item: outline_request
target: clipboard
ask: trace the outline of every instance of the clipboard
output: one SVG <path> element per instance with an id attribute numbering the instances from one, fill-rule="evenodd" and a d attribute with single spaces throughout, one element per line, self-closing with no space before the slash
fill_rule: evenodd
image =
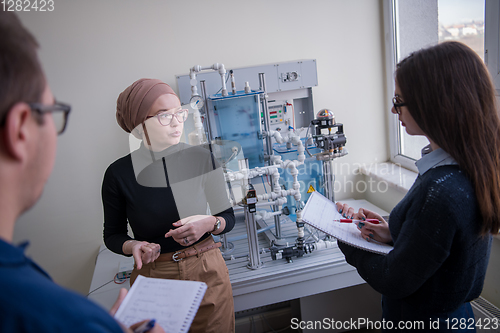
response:
<path id="1" fill-rule="evenodd" d="M 372 240 L 368 241 L 361 236 L 356 224 L 352 223 L 344 223 L 334 222 L 334 220 L 339 220 L 344 218 L 337 210 L 337 205 L 316 191 L 310 196 L 302 212 L 302 220 L 306 223 L 323 232 L 345 243 L 360 249 L 379 254 L 386 255 L 393 249 L 393 246 Z"/>

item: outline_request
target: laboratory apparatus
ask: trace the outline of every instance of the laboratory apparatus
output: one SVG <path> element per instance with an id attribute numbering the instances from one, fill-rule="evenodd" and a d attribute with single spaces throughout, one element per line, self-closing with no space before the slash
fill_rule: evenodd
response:
<path id="1" fill-rule="evenodd" d="M 308 131 L 314 126 L 314 134 L 310 137 L 307 136 L 307 141 L 305 145 L 307 153 L 312 159 L 313 155 L 315 161 L 310 163 L 321 163 L 323 186 L 321 186 L 322 192 L 329 200 L 334 201 L 334 176 L 332 172 L 331 162 L 336 158 L 346 155 L 347 151 L 344 147 L 347 141 L 343 131 L 343 124 L 336 123 L 334 113 L 328 109 L 322 109 L 317 114 L 316 119 L 311 121 Z M 307 244 L 304 231 L 305 225 L 301 218 L 301 211 L 302 205 L 297 205 L 297 214 L 296 223 L 298 231 L 298 236 L 294 245 L 290 246 L 276 246 L 276 244 L 271 244 L 271 255 L 274 260 L 283 258 L 291 263 L 293 257 L 300 257 L 315 250 L 333 246 L 327 235 L 323 241 L 317 239 Z M 317 150 L 310 151 L 308 143 L 313 141 Z M 310 179 L 315 180 L 314 173 L 309 171 Z M 310 184 L 308 192 L 314 191 L 312 184 Z"/>
<path id="2" fill-rule="evenodd" d="M 331 161 L 346 154 L 343 125 L 336 123 L 332 112 L 324 108 L 315 117 L 312 95 L 312 87 L 317 86 L 316 60 L 302 60 L 298 61 L 234 69 L 226 71 L 225 66 L 218 63 L 204 67 L 198 65 L 191 67 L 189 75 L 177 76 L 181 104 L 190 103 L 193 110 L 194 128 L 188 136 L 190 144 L 208 144 L 224 169 L 230 200 L 236 212 L 243 210 L 248 242 L 248 269 L 258 269 L 263 266 L 260 255 L 265 249 L 259 246 L 258 234 L 264 233 L 269 240 L 267 250 L 275 260 L 283 258 L 290 262 L 293 256 L 300 257 L 316 249 L 332 247 L 334 242 L 309 232 L 314 241 L 308 241 L 305 236 L 305 226 L 301 219 L 301 211 L 311 192 L 318 191 L 333 200 L 333 181 Z M 222 237 L 222 251 L 226 259 L 230 260 L 234 249 L 232 240 L 238 238 L 230 233 Z M 294 223 L 296 227 L 295 235 L 283 235 L 282 223 Z M 225 87 L 228 79 L 231 83 L 230 91 Z"/>

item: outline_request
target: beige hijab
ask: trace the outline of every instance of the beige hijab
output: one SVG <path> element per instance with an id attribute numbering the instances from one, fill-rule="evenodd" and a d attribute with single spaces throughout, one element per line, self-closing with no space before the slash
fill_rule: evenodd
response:
<path id="1" fill-rule="evenodd" d="M 129 133 L 140 124 L 145 121 L 151 107 L 158 97 L 164 94 L 172 94 L 177 96 L 170 86 L 160 80 L 154 79 L 147 79 L 143 78 L 136 81 L 122 92 L 117 99 L 117 106 L 116 115 L 117 121 L 121 128 Z"/>

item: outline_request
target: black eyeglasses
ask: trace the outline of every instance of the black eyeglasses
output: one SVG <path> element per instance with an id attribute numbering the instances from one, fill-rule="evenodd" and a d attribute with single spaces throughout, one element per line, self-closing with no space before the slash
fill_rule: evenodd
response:
<path id="1" fill-rule="evenodd" d="M 57 102 L 53 105 L 46 105 L 38 103 L 32 103 L 28 104 L 32 110 L 42 115 L 46 113 L 52 113 L 52 114 L 57 132 L 58 136 L 63 133 L 66 127 L 69 114 L 71 110 L 71 106 L 67 104 Z"/>
<path id="2" fill-rule="evenodd" d="M 401 107 L 408 105 L 406 104 L 408 103 L 400 102 L 400 98 L 402 98 L 398 95 L 396 95 L 392 98 L 392 102 L 397 114 L 401 114 Z"/>

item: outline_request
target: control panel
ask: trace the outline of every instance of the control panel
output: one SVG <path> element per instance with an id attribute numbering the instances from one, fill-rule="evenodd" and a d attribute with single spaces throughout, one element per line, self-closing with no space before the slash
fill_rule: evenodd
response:
<path id="1" fill-rule="evenodd" d="M 284 131 L 283 134 L 288 130 L 289 126 L 293 127 L 294 123 L 293 116 L 293 108 L 292 101 L 271 100 L 268 104 L 270 129 L 277 131 Z"/>
<path id="2" fill-rule="evenodd" d="M 284 109 L 283 105 L 276 105 L 267 107 L 269 108 L 270 122 L 271 125 L 278 124 L 284 124 Z"/>

